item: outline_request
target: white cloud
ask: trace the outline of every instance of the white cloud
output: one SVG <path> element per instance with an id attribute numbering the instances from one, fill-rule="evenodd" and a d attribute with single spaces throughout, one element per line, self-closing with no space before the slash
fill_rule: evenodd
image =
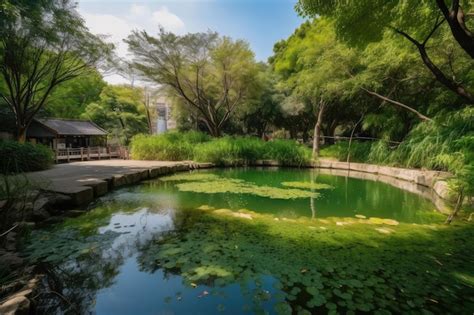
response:
<path id="1" fill-rule="evenodd" d="M 105 35 L 109 36 L 107 41 L 111 42 L 116 45 L 116 51 L 117 55 L 123 58 L 127 57 L 127 47 L 123 40 L 130 34 L 133 29 L 137 28 L 137 26 L 130 23 L 124 19 L 118 17 L 113 15 L 103 14 L 91 14 L 82 12 L 82 15 L 85 21 L 87 26 L 92 33 L 97 34 Z"/>
<path id="2" fill-rule="evenodd" d="M 165 29 L 172 32 L 178 33 L 182 33 L 185 27 L 184 22 L 176 15 L 170 12 L 167 7 L 163 6 L 159 10 L 152 12 L 152 21 L 157 24 L 161 26 Z"/>
<path id="3" fill-rule="evenodd" d="M 144 5 L 132 4 L 131 9 L 130 7 L 130 12 L 132 17 L 140 17 L 146 15 L 148 8 L 145 6 Z"/>
<path id="4" fill-rule="evenodd" d="M 107 41 L 112 42 L 116 47 L 116 54 L 122 58 L 129 58 L 127 44 L 122 41 L 134 30 L 145 30 L 150 33 L 155 34 L 158 30 L 158 25 L 162 26 L 166 30 L 179 34 L 183 34 L 185 30 L 185 23 L 178 16 L 171 12 L 164 6 L 154 11 L 146 5 L 134 4 L 130 6 L 129 11 L 124 13 L 124 15 L 100 14 L 90 13 L 80 9 L 79 11 L 85 21 L 86 25 L 92 33 L 109 36 Z M 127 80 L 121 81 L 117 75 L 105 77 L 105 80 L 113 84 L 120 83 L 127 83 Z"/>

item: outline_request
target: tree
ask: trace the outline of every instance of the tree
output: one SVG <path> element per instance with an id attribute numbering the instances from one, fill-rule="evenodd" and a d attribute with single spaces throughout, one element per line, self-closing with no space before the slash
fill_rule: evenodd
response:
<path id="1" fill-rule="evenodd" d="M 17 137 L 19 141 L 25 141 L 27 129 L 35 116 L 49 101 L 50 96 L 57 87 L 70 80 L 82 75 L 103 64 L 104 59 L 110 55 L 112 46 L 104 43 L 101 38 L 91 34 L 76 11 L 72 0 L 49 0 L 39 1 L 13 0 L 4 2 L 0 11 L 0 75 L 6 86 L 0 92 L 0 96 L 7 104 L 15 115 Z"/>
<path id="2" fill-rule="evenodd" d="M 239 40 L 235 41 L 227 37 L 219 37 L 217 33 L 196 33 L 179 36 L 161 29 L 157 37 L 151 36 L 144 31 L 132 33 L 126 41 L 129 45 L 129 49 L 134 55 L 134 65 L 143 78 L 150 81 L 166 87 L 169 95 L 180 99 L 185 106 L 193 108 L 199 113 L 199 118 L 206 126 L 212 136 L 220 136 L 223 127 L 234 114 L 237 108 L 242 105 L 249 96 L 249 92 L 254 81 L 257 68 L 253 53 L 246 42 Z"/>
<path id="3" fill-rule="evenodd" d="M 319 154 L 321 130 L 326 112 L 332 107 L 340 113 L 347 109 L 341 106 L 346 93 L 345 88 L 346 81 L 353 77 L 360 62 L 355 52 L 336 40 L 332 23 L 327 20 L 319 19 L 302 25 L 285 43 L 280 43 L 276 48 L 276 53 L 272 60 L 275 70 L 282 75 L 281 88 L 288 92 L 287 103 L 296 104 L 301 103 L 300 108 L 308 107 L 313 109 L 315 117 L 313 140 L 313 154 L 316 158 Z"/>
<path id="4" fill-rule="evenodd" d="M 85 110 L 86 106 L 90 103 L 98 101 L 101 93 L 106 84 L 103 80 L 101 75 L 96 71 L 92 70 L 89 72 L 85 73 L 80 76 L 63 83 L 56 88 L 50 96 L 48 101 L 41 113 L 43 115 L 51 117 L 66 118 L 79 118 Z"/>
<path id="5" fill-rule="evenodd" d="M 375 41 L 382 39 L 385 26 L 397 29 L 402 29 L 416 36 L 429 33 L 435 20 L 441 16 L 449 25 L 452 35 L 466 53 L 474 59 L 474 37 L 473 24 L 468 21 L 474 15 L 470 12 L 474 7 L 473 1 L 467 0 L 405 0 L 397 1 L 375 0 L 351 0 L 347 1 L 337 0 L 299 0 L 296 6 L 297 13 L 307 16 L 327 16 L 335 19 L 337 32 L 346 40 L 356 43 Z"/>
<path id="6" fill-rule="evenodd" d="M 146 113 L 146 109 L 143 102 L 144 96 L 144 91 L 138 88 L 134 88 L 127 86 L 106 86 L 103 90 L 100 96 L 100 100 L 88 105 L 81 117 L 86 119 L 90 119 L 108 131 L 116 139 L 123 144 L 128 144 L 130 140 L 134 135 L 142 133 L 148 133 L 148 125 Z"/>
<path id="7" fill-rule="evenodd" d="M 300 14 L 315 16 L 319 15 L 334 18 L 337 31 L 341 38 L 349 42 L 362 44 L 383 39 L 384 29 L 389 28 L 405 38 L 418 50 L 420 58 L 436 79 L 440 83 L 469 103 L 474 103 L 474 97 L 464 84 L 445 74 L 436 63 L 429 53 L 427 47 L 428 41 L 435 41 L 439 43 L 441 37 L 436 34 L 444 22 L 448 23 L 453 37 L 470 57 L 474 59 L 474 33 L 469 29 L 473 27 L 466 20 L 465 10 L 470 10 L 473 6 L 472 1 L 466 0 L 453 0 L 449 9 L 445 0 L 427 1 L 412 0 L 396 1 L 375 0 L 351 1 L 344 1 L 300 0 L 295 8 Z"/>

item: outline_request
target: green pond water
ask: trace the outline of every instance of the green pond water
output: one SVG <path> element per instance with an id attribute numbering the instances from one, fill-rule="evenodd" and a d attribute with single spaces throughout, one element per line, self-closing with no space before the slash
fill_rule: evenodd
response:
<path id="1" fill-rule="evenodd" d="M 448 227 L 442 224 L 445 218 L 429 200 L 381 182 L 321 174 L 316 170 L 280 169 L 223 169 L 176 174 L 118 190 L 102 198 L 92 205 L 90 212 L 60 224 L 32 232 L 25 245 L 24 254 L 46 275 L 39 298 L 40 312 L 46 314 L 76 313 L 93 314 L 256 314 L 367 313 L 416 313 L 471 314 L 474 310 L 474 261 L 472 243 L 474 232 L 471 224 L 461 223 Z"/>

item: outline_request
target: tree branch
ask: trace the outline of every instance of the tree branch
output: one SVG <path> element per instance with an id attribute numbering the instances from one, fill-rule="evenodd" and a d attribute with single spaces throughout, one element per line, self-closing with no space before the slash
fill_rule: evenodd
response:
<path id="1" fill-rule="evenodd" d="M 375 96 L 389 103 L 396 105 L 409 111 L 417 115 L 421 120 L 426 121 L 433 121 L 432 119 L 424 115 L 411 107 L 408 106 L 404 104 L 381 95 L 375 92 L 368 90 L 364 88 L 360 88 L 369 94 L 373 96 Z"/>

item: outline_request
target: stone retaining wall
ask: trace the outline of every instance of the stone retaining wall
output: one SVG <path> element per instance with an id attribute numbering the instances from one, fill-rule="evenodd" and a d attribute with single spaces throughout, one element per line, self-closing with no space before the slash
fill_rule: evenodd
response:
<path id="1" fill-rule="evenodd" d="M 390 177 L 405 181 L 411 182 L 432 189 L 441 199 L 448 200 L 452 199 L 452 194 L 449 188 L 446 180 L 452 175 L 445 172 L 414 169 L 409 169 L 360 163 L 351 163 L 335 161 L 320 159 L 319 161 L 314 163 L 313 167 L 325 169 L 329 169 L 354 171 Z"/>

